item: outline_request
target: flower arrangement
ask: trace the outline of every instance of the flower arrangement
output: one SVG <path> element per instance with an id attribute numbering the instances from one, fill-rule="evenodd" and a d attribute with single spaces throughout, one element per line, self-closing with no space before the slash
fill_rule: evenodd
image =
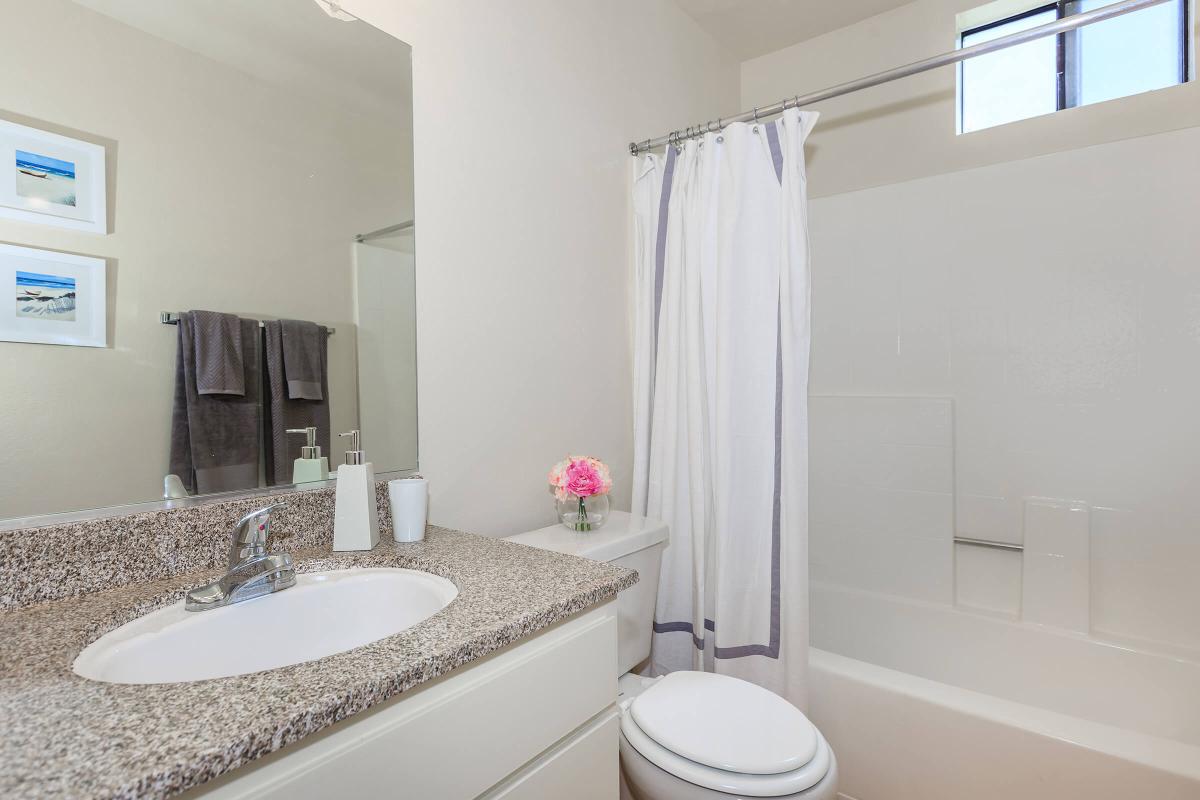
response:
<path id="1" fill-rule="evenodd" d="M 549 488 L 558 501 L 560 521 L 569 528 L 578 531 L 589 531 L 601 525 L 607 515 L 607 496 L 612 487 L 612 479 L 608 466 L 598 459 L 590 456 L 569 456 L 552 467 L 548 476 Z M 596 498 L 604 502 L 592 501 L 590 510 L 588 500 Z"/>

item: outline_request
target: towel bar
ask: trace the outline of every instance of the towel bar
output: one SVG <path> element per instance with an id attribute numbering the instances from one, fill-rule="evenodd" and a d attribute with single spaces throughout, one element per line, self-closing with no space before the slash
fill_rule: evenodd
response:
<path id="1" fill-rule="evenodd" d="M 160 319 L 160 323 L 168 325 L 177 325 L 179 321 L 179 314 L 175 312 L 168 312 L 164 311 L 159 314 Z M 336 328 L 327 326 L 326 329 L 329 335 L 334 335 Z M 260 321 L 258 322 L 260 328 L 264 326 L 264 322 Z"/>

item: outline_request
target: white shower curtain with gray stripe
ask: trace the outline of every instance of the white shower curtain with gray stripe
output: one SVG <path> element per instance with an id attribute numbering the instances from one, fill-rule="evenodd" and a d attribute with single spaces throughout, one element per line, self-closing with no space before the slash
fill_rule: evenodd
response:
<path id="1" fill-rule="evenodd" d="M 651 667 L 654 675 L 685 668 L 713 671 L 751 680 L 805 707 L 808 637 L 808 502 L 807 391 L 809 360 L 809 257 L 804 142 L 818 115 L 791 109 L 773 123 L 737 124 L 638 161 L 634 180 L 635 246 L 635 436 L 634 511 L 669 523 L 671 540 L 665 552 L 656 611 Z"/>

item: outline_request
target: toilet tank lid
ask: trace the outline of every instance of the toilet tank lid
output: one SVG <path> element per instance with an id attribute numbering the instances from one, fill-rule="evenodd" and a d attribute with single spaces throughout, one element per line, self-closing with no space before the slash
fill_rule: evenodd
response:
<path id="1" fill-rule="evenodd" d="M 608 562 L 627 556 L 639 551 L 668 541 L 668 526 L 661 521 L 634 515 L 627 512 L 613 511 L 604 525 L 597 530 L 589 532 L 574 532 L 559 524 L 506 537 L 511 541 L 538 548 Z"/>

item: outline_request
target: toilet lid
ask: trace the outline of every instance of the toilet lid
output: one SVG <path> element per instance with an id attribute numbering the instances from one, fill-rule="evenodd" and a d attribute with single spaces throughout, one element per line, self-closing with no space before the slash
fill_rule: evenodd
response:
<path id="1" fill-rule="evenodd" d="M 822 736 L 816 731 L 817 747 L 813 759 L 799 769 L 783 773 L 762 775 L 747 774 L 725 771 L 697 763 L 670 751 L 650 738 L 640 730 L 631 713 L 626 708 L 621 715 L 621 732 L 625 741 L 651 764 L 683 781 L 712 790 L 740 797 L 786 797 L 811 789 L 828 776 L 832 763 L 832 752 Z"/>
<path id="2" fill-rule="evenodd" d="M 692 671 L 681 671 L 668 674 L 633 700 L 628 710 L 640 731 L 663 748 L 696 763 L 719 770 L 747 775 L 775 775 L 797 770 L 813 760 L 818 744 L 818 732 L 801 711 L 778 695 L 746 681 L 728 676 Z"/>

